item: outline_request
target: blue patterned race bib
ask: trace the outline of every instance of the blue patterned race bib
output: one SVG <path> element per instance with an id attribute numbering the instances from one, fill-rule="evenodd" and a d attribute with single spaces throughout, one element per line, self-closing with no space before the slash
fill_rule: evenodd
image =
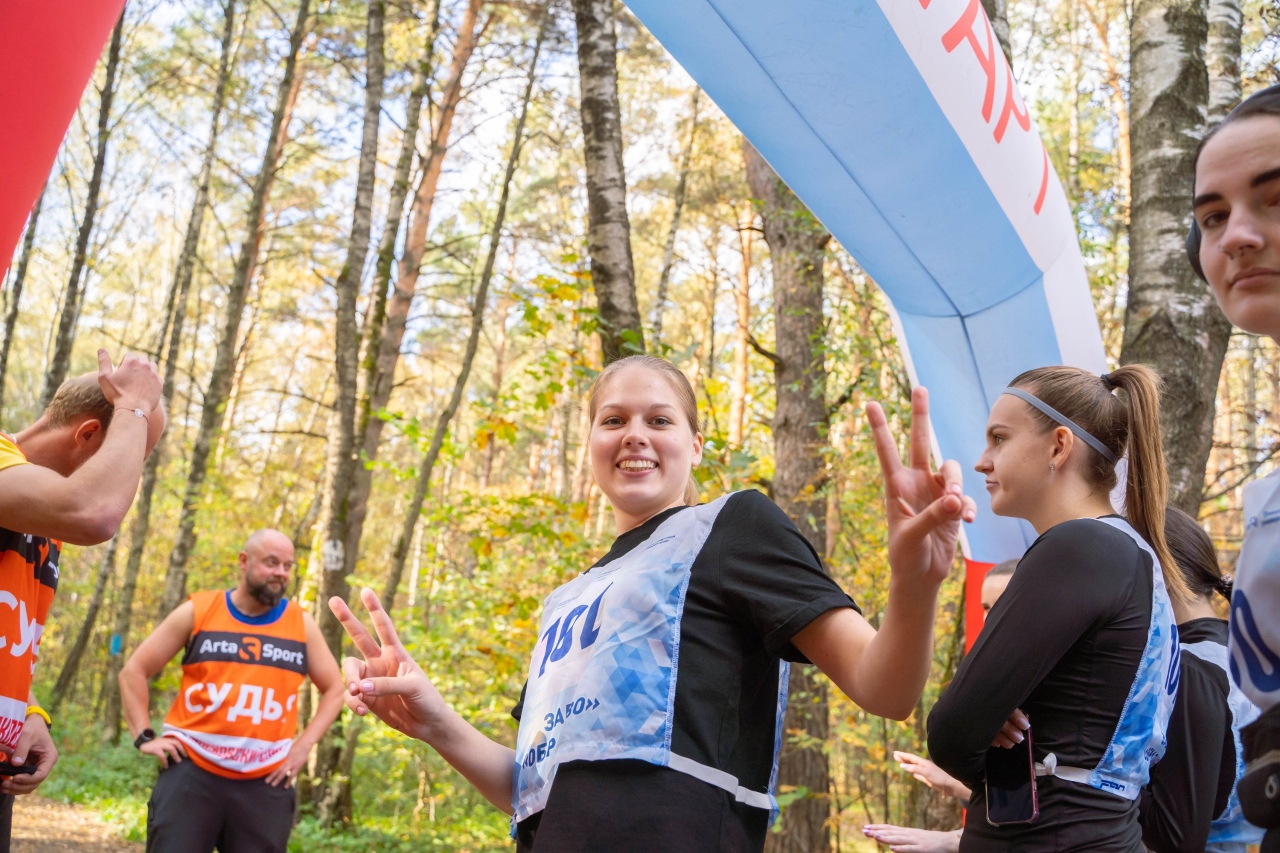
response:
<path id="1" fill-rule="evenodd" d="M 681 620 L 691 569 L 727 499 L 727 495 L 710 504 L 687 508 L 668 517 L 647 539 L 617 560 L 582 574 L 551 593 L 545 600 L 538 641 L 530 663 L 525 700 L 517 737 L 512 827 L 545 807 L 559 764 L 580 760 L 637 759 L 683 772 L 730 792 L 740 802 L 774 811 L 773 779 L 768 792 L 744 789 L 732 775 L 671 752 L 671 742 L 679 657 Z M 778 721 L 774 752 L 775 773 L 787 687 L 786 663 L 780 663 Z"/>
<path id="2" fill-rule="evenodd" d="M 1276 610 L 1280 605 L 1280 470 L 1244 487 L 1245 533 L 1236 567 L 1230 618 L 1230 672 L 1232 679 L 1255 704 L 1264 711 L 1280 703 L 1280 619 L 1276 619 Z"/>
<path id="3" fill-rule="evenodd" d="M 1124 519 L 1105 517 L 1096 520 L 1126 533 L 1152 560 L 1153 582 L 1152 610 L 1147 643 L 1115 732 L 1099 764 L 1093 769 L 1060 766 L 1051 753 L 1037 767 L 1037 775 L 1050 775 L 1098 789 L 1129 800 L 1135 800 L 1150 779 L 1150 767 L 1165 754 L 1168 728 L 1180 676 L 1180 648 L 1175 619 L 1158 558 L 1147 542 Z"/>
<path id="4" fill-rule="evenodd" d="M 1245 853 L 1247 845 L 1260 843 L 1264 831 L 1245 821 L 1235 784 L 1233 783 L 1227 805 L 1223 812 L 1212 820 L 1205 853 Z M 1257 718 L 1260 712 L 1228 678 L 1230 687 L 1228 703 L 1231 714 L 1232 732 L 1235 749 L 1235 781 L 1239 780 L 1245 769 L 1240 729 Z M 1215 642 L 1205 641 L 1193 644 L 1183 644 L 1182 650 L 1214 665 L 1226 672 L 1228 668 L 1227 647 Z"/>

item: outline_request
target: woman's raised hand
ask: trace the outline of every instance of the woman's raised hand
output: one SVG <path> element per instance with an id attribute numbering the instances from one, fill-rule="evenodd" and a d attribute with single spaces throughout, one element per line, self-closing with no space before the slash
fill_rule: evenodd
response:
<path id="1" fill-rule="evenodd" d="M 954 557 L 961 520 L 972 521 L 976 516 L 976 503 L 963 494 L 961 473 L 958 463 L 949 459 L 935 472 L 931 466 L 927 390 L 918 386 L 912 393 L 912 420 L 910 432 L 909 465 L 903 465 L 883 411 L 877 402 L 868 402 L 866 412 L 884 477 L 889 535 L 888 551 L 891 568 L 896 576 L 939 584 L 949 573 Z"/>
<path id="2" fill-rule="evenodd" d="M 377 636 L 376 641 L 342 599 L 335 596 L 329 600 L 330 609 L 346 630 L 364 660 L 348 657 L 343 660 L 343 674 L 347 689 L 343 700 L 353 712 L 362 716 L 371 712 L 390 726 L 412 737 L 429 742 L 429 731 L 448 710 L 439 692 L 399 641 L 395 627 L 372 590 L 364 587 L 360 593 L 361 600 L 369 614 Z"/>

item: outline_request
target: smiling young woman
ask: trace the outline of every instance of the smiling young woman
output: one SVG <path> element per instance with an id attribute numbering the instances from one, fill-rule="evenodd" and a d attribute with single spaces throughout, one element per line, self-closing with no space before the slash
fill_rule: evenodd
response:
<path id="1" fill-rule="evenodd" d="M 381 642 L 374 640 L 339 598 L 329 602 L 365 659 L 346 659 L 347 704 L 431 745 L 511 819 L 518 850 L 542 852 L 759 851 L 777 807 L 774 788 L 790 662 L 813 662 L 863 709 L 904 720 L 915 708 L 930 670 L 938 588 L 952 566 L 961 520 L 973 520 L 975 504 L 962 494 L 956 462 L 930 469 L 926 392 L 913 394 L 911 465 L 902 464 L 883 412 L 872 402 L 866 411 L 885 476 L 891 570 L 888 603 L 878 631 L 863 618 L 853 600 L 826 575 L 817 554 L 780 509 L 761 493 L 747 489 L 700 505 L 690 477 L 703 448 L 694 394 L 682 372 L 660 358 L 633 356 L 614 362 L 599 375 L 590 394 L 590 456 L 597 483 L 613 507 L 619 536 L 600 560 L 547 596 L 524 687 L 513 714 L 519 722 L 515 751 L 488 738 L 454 713 L 399 642 L 389 618 L 369 589 L 360 593 Z"/>
<path id="2" fill-rule="evenodd" d="M 1102 377 L 1071 367 L 1045 367 L 1018 375 L 993 405 L 987 429 L 987 447 L 975 468 L 985 475 L 994 513 L 1028 520 L 1039 536 L 1020 561 L 1003 595 L 992 607 L 979 637 L 928 718 L 930 756 L 941 768 L 974 791 L 959 850 L 1094 851 L 1141 853 L 1142 843 L 1137 798 L 1161 752 L 1176 690 L 1178 646 L 1171 598 L 1185 598 L 1187 588 L 1163 538 L 1167 483 L 1159 427 L 1159 379 L 1151 369 L 1131 364 Z M 995 826 L 987 821 L 986 761 L 993 742 L 1009 746 L 1025 737 L 1006 721 L 1028 718 L 1038 778 L 1039 815 L 1033 822 Z M 1117 482 L 1117 461 L 1127 453 L 1126 518 L 1116 514 L 1109 497 Z"/>
<path id="3" fill-rule="evenodd" d="M 1208 282 L 1224 314 L 1236 327 L 1280 342 L 1280 84 L 1251 95 L 1205 136 L 1196 154 L 1193 200 L 1194 223 L 1186 241 L 1193 269 Z M 1280 474 L 1279 470 L 1244 487 L 1244 534 L 1235 574 L 1236 584 L 1231 603 L 1229 652 L 1231 677 L 1264 714 L 1242 731 L 1244 751 L 1250 769 L 1238 784 L 1246 818 L 1269 831 L 1261 844 L 1262 853 L 1280 852 L 1280 617 Z"/>

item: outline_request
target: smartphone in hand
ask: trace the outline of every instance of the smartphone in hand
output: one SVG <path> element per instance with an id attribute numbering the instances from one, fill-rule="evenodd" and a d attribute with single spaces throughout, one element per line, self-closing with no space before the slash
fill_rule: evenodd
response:
<path id="1" fill-rule="evenodd" d="M 35 773 L 38 768 L 36 764 L 31 764 L 13 765 L 9 760 L 0 761 L 0 776 L 27 775 Z"/>
<path id="2" fill-rule="evenodd" d="M 994 826 L 1033 823 L 1039 815 L 1031 729 L 1026 729 L 1023 741 L 1010 748 L 992 746 L 988 750 L 986 760 L 986 790 L 987 822 Z"/>

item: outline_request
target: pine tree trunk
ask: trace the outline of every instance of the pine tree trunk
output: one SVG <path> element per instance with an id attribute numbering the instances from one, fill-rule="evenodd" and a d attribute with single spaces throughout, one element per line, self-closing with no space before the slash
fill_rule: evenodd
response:
<path id="1" fill-rule="evenodd" d="M 355 569 L 356 546 L 347 547 L 351 530 L 350 501 L 359 458 L 355 431 L 359 356 L 359 332 L 357 309 L 362 273 L 369 249 L 385 68 L 383 27 L 386 7 L 385 0 L 370 0 L 367 6 L 365 108 L 355 199 L 345 261 L 335 284 L 337 303 L 335 322 L 335 377 L 337 390 L 326 463 L 325 487 L 320 518 L 322 571 L 318 603 L 326 602 L 333 596 L 349 599 L 348 575 Z M 334 762 L 340 757 L 331 746 L 342 726 L 337 725 L 317 754 L 315 778 L 329 782 L 331 789 L 323 801 L 331 806 L 320 811 L 325 824 L 351 820 L 351 800 L 342 791 L 349 786 L 349 772 L 333 776 Z M 342 633 L 335 619 L 322 620 L 329 646 L 336 656 L 341 652 Z"/>
<path id="2" fill-rule="evenodd" d="M 114 28 L 109 45 L 104 85 L 100 94 L 95 154 L 86 196 L 85 206 L 78 230 L 71 268 L 61 307 L 53 354 L 47 370 L 40 403 L 41 409 L 47 406 L 58 388 L 67 377 L 70 365 L 71 351 L 84 298 L 83 281 L 89 246 L 99 204 L 111 127 L 110 116 L 119 71 L 121 47 L 125 13 L 123 9 Z"/>
<path id="3" fill-rule="evenodd" d="M 520 112 L 513 133 L 513 140 L 494 221 L 489 234 L 488 251 L 474 298 L 470 331 L 463 357 L 450 399 L 437 418 L 429 447 L 419 467 L 419 474 L 396 541 L 381 598 L 384 609 L 391 609 L 402 577 L 409 550 L 430 483 L 431 477 L 451 421 L 461 402 L 481 336 L 488 289 L 494 270 L 513 179 L 525 140 L 524 131 L 536 77 L 537 66 L 550 15 L 545 9 L 538 13 L 541 19 L 530 64 Z"/>
<path id="4" fill-rule="evenodd" d="M 203 494 L 210 454 L 218 431 L 231 382 L 249 283 L 253 278 L 262 237 L 266 205 L 301 82 L 298 66 L 309 18 L 309 0 L 300 0 L 285 62 L 284 71 L 267 141 L 246 214 L 246 233 L 227 294 L 227 302 L 208 386 L 203 399 L 198 433 L 194 444 L 180 513 L 178 534 L 170 556 L 157 616 L 162 619 L 185 598 L 187 564 L 196 540 L 195 526 L 197 506 Z"/>
<path id="5" fill-rule="evenodd" d="M 20 301 L 34 248 L 36 231 L 48 183 L 46 182 L 33 208 L 28 221 L 17 266 L 7 293 L 8 304 L 4 322 L 4 338 L 0 348 L 0 410 L 2 410 L 7 367 L 19 310 Z"/>
<path id="6" fill-rule="evenodd" d="M 819 554 L 826 553 L 824 467 L 828 413 L 825 397 L 826 376 L 823 307 L 824 260 L 830 236 L 783 183 L 754 148 L 744 141 L 743 148 L 749 187 L 758 204 L 770 253 L 773 279 L 776 353 L 772 353 L 775 377 L 776 409 L 773 424 L 775 463 L 773 497 Z M 827 681 L 813 666 L 792 666 L 785 731 L 800 736 L 785 739 L 779 765 L 779 785 L 805 789 L 806 794 L 789 805 L 783 817 L 781 832 L 770 834 L 766 847 L 773 853 L 824 853 L 831 847 L 827 822 L 830 811 L 828 761 L 823 749 L 829 735 Z"/>
<path id="7" fill-rule="evenodd" d="M 94 586 L 86 613 L 49 698 L 50 712 L 56 713 L 75 681 L 82 660 L 95 626 L 104 596 L 107 582 L 114 570 L 119 539 L 118 535 L 111 539 L 100 563 Z"/>
<path id="8" fill-rule="evenodd" d="M 588 251 L 590 256 L 592 282 L 598 305 L 603 358 L 605 365 L 627 354 L 644 352 L 645 346 L 635 289 L 635 281 L 629 231 L 617 71 L 617 48 L 613 0 L 573 0 L 578 41 L 577 48 L 581 90 L 580 108 L 583 131 L 588 205 Z"/>
<path id="9" fill-rule="evenodd" d="M 1216 391 L 1231 326 L 1217 309 L 1211 292 L 1195 276 L 1186 261 L 1182 245 L 1191 220 L 1190 195 L 1193 151 L 1202 130 L 1208 98 L 1208 78 L 1204 58 L 1207 0 L 1137 0 L 1131 24 L 1132 214 L 1130 233 L 1129 285 L 1121 363 L 1149 363 L 1165 378 L 1161 417 L 1171 486 L 1170 502 L 1196 516 L 1198 511 L 1211 444 Z"/>
<path id="10" fill-rule="evenodd" d="M 673 211 L 665 245 L 662 265 L 652 312 L 652 337 L 655 347 L 660 343 L 662 332 L 663 318 L 669 283 L 674 260 L 674 251 L 687 189 L 687 184 L 698 126 L 698 115 L 701 92 L 699 88 L 694 91 L 692 100 L 689 136 L 681 159 L 680 170 L 673 198 Z"/>

